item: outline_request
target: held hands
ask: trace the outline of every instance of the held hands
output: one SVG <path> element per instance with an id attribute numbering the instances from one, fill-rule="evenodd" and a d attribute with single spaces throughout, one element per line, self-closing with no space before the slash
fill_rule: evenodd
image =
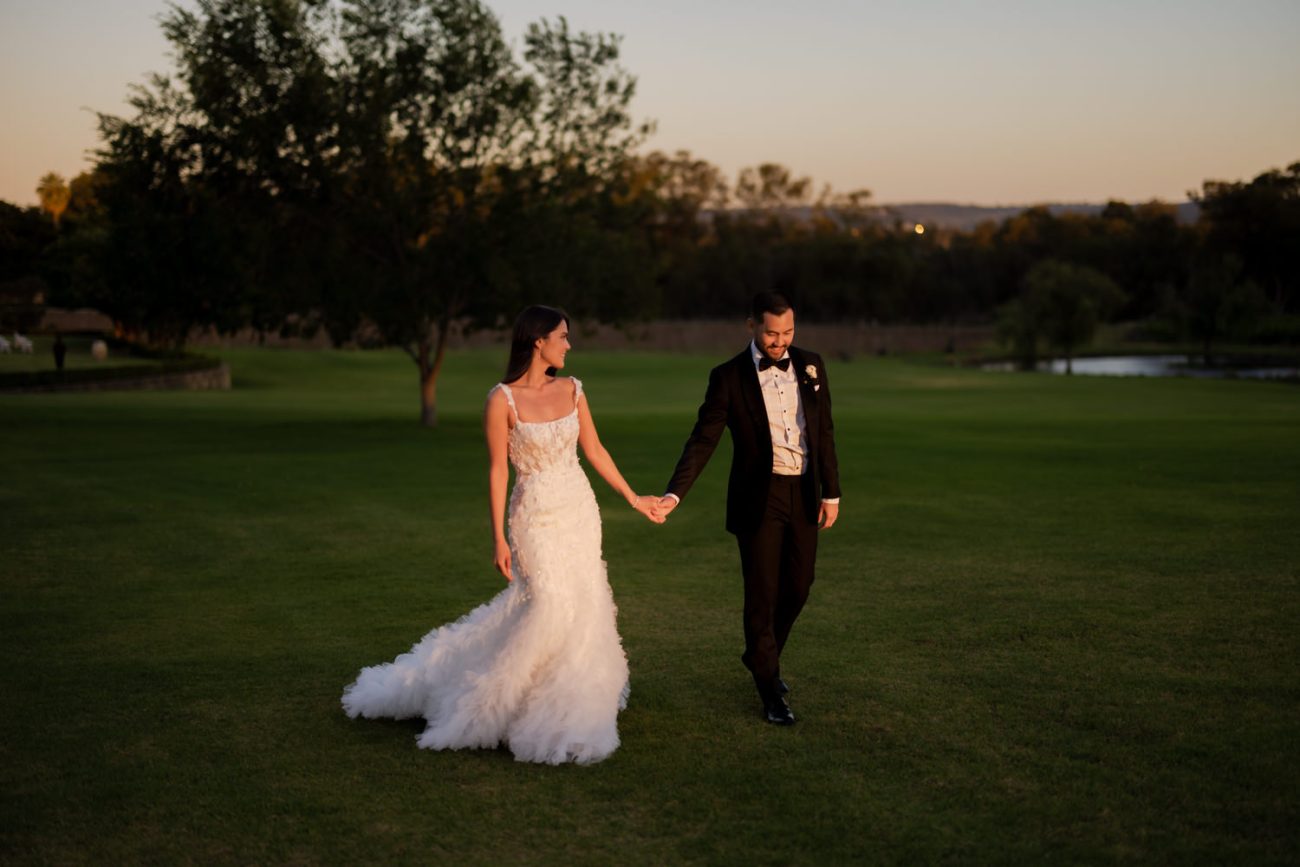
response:
<path id="1" fill-rule="evenodd" d="M 659 503 L 654 497 L 645 495 L 641 496 L 637 496 L 630 501 L 634 509 L 645 516 L 650 521 L 657 524 L 662 524 L 666 521 L 666 516 L 659 513 L 658 509 Z"/>
<path id="2" fill-rule="evenodd" d="M 658 515 L 662 522 L 675 509 L 679 502 L 677 498 L 668 496 L 663 496 L 656 501 L 653 506 L 654 512 Z"/>
<path id="3" fill-rule="evenodd" d="M 652 497 L 640 496 L 633 501 L 634 508 L 643 514 L 654 523 L 661 524 L 665 523 L 668 516 L 679 504 L 679 499 L 669 496 L 664 496 L 656 500 Z M 837 522 L 839 511 L 839 504 L 822 502 L 819 507 L 818 520 L 818 527 L 823 530 L 829 529 Z"/>

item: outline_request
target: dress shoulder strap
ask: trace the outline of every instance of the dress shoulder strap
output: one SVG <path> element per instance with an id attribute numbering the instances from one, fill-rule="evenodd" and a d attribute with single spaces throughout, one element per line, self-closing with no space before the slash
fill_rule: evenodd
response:
<path id="1" fill-rule="evenodd" d="M 581 380 L 576 377 L 570 377 L 570 378 L 574 385 L 574 402 L 576 407 L 579 399 L 583 393 L 583 386 Z"/>
<path id="2" fill-rule="evenodd" d="M 516 421 L 518 420 L 518 414 L 517 407 L 514 400 L 512 391 L 509 386 L 503 383 L 497 383 L 489 392 L 489 398 L 493 392 L 499 390 L 504 394 L 508 404 Z"/>

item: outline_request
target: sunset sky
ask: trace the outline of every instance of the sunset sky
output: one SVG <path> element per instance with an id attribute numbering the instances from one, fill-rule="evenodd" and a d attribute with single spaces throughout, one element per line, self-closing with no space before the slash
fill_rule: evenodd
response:
<path id="1" fill-rule="evenodd" d="M 647 148 L 689 150 L 733 175 L 742 167 L 772 160 L 844 191 L 867 187 L 879 202 L 932 201 L 985 204 L 1029 204 L 1042 201 L 1179 200 L 1206 179 L 1241 179 L 1300 160 L 1300 4 L 1294 0 L 1090 0 L 984 0 L 977 2 L 826 0 L 656 0 L 494 0 L 490 5 L 515 43 L 529 21 L 564 14 L 576 28 L 623 34 L 623 63 L 639 80 L 635 114 L 658 122 Z M 129 85 L 170 67 L 156 18 L 167 6 L 162 0 L 0 0 L 0 200 L 34 204 L 37 179 L 50 170 L 71 177 L 89 166 L 86 152 L 97 145 L 94 110 L 119 114 Z"/>

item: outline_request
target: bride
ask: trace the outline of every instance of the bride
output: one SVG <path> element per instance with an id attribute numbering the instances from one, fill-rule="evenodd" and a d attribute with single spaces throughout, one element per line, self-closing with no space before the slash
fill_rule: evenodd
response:
<path id="1" fill-rule="evenodd" d="M 652 512 L 656 497 L 636 496 L 599 440 L 580 379 L 556 376 L 570 348 L 568 315 L 557 309 L 532 305 L 517 317 L 506 376 L 489 392 L 484 417 L 489 460 L 489 498 L 494 539 L 494 565 L 510 584 L 492 599 L 451 624 L 436 628 L 392 662 L 365 668 L 343 694 L 342 705 L 350 717 L 424 718 L 427 725 L 416 744 L 431 749 L 490 748 L 505 743 L 519 761 L 592 763 L 606 758 L 619 746 L 616 718 L 628 698 L 628 667 L 616 627 L 616 610 L 601 553 L 601 524 L 595 496 L 575 453 L 578 444 L 594 469 L 637 510 L 656 523 L 664 522 Z M 509 460 L 517 477 L 509 501 L 508 537 L 504 519 Z"/>

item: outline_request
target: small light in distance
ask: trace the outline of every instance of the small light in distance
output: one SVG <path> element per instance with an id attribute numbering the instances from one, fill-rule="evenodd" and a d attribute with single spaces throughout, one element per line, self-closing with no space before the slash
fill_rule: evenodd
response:
<path id="1" fill-rule="evenodd" d="M 918 223 L 914 227 L 914 231 L 917 235 L 921 235 L 925 233 L 925 228 L 922 224 Z"/>

